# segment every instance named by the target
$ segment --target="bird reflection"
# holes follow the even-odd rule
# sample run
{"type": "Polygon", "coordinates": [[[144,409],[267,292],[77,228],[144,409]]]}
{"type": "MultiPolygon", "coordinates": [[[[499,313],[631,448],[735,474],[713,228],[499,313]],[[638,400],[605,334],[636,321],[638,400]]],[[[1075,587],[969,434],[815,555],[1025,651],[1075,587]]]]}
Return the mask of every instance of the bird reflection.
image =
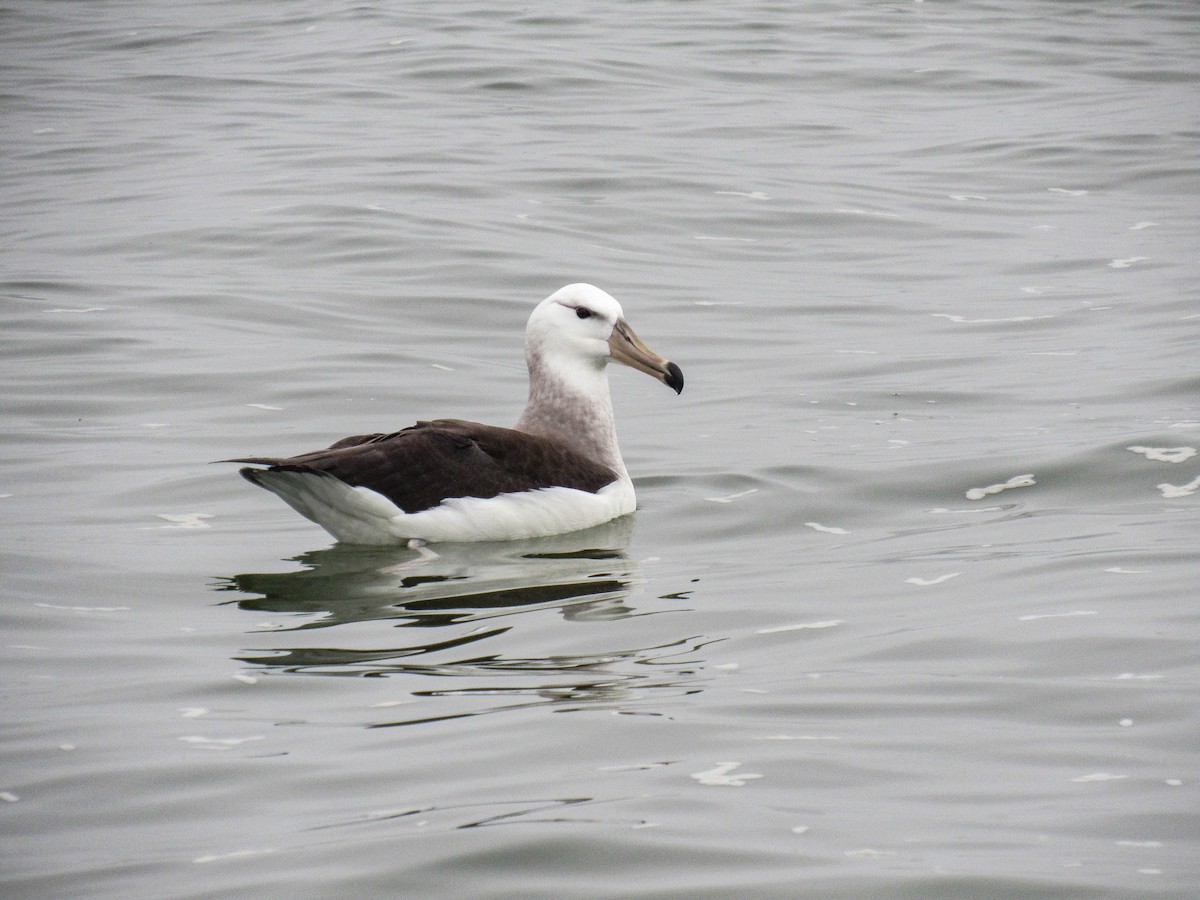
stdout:
{"type": "Polygon", "coordinates": [[[220,580],[216,589],[260,596],[235,601],[241,610],[297,615],[298,621],[286,630],[321,628],[369,620],[396,619],[401,627],[439,627],[493,618],[531,607],[556,607],[567,620],[590,621],[621,618],[637,614],[624,603],[637,568],[624,552],[633,531],[630,516],[589,530],[519,542],[435,545],[416,549],[337,546],[296,557],[305,568],[294,572],[239,575],[220,580]]]}
{"type": "Polygon", "coordinates": [[[626,517],[586,531],[519,542],[441,545],[416,549],[336,546],[297,557],[301,570],[283,573],[243,574],[221,579],[215,589],[244,595],[233,601],[242,610],[274,614],[272,621],[255,629],[275,646],[246,651],[236,659],[263,672],[354,677],[417,676],[408,693],[411,698],[454,698],[455,711],[424,709],[402,720],[369,723],[381,727],[457,718],[541,704],[576,706],[627,702],[634,688],[676,688],[690,693],[697,666],[694,652],[706,642],[692,636],[589,653],[578,652],[579,631],[544,630],[547,612],[570,624],[602,626],[582,637],[629,641],[629,628],[605,629],[607,623],[679,609],[677,596],[666,595],[650,609],[636,610],[628,600],[639,579],[637,564],[625,552],[632,534],[632,518],[626,517]],[[298,640],[299,633],[352,625],[357,647],[317,646],[298,640]],[[404,629],[427,629],[400,643],[385,639],[395,631],[374,632],[373,647],[362,649],[364,630],[373,623],[404,629]],[[570,653],[557,648],[567,639],[572,640],[570,653]]]}

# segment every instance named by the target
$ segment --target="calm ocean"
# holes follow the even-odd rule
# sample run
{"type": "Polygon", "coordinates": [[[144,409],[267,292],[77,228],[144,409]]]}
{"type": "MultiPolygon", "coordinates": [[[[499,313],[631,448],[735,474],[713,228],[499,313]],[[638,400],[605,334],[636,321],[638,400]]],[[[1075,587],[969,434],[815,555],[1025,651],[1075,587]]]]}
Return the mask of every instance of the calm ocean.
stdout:
{"type": "Polygon", "coordinates": [[[1200,6],[1182,2],[764,2],[481,3],[13,2],[0,12],[3,240],[0,244],[0,614],[4,725],[0,745],[0,895],[15,898],[676,898],[1195,898],[1200,874],[1200,6]],[[642,508],[605,529],[541,541],[384,551],[345,547],[213,459],[311,450],[341,437],[443,416],[511,425],[525,401],[522,328],[535,302],[574,280],[612,292],[644,341],[685,370],[681,397],[631,370],[612,373],[622,446],[642,508]]]}

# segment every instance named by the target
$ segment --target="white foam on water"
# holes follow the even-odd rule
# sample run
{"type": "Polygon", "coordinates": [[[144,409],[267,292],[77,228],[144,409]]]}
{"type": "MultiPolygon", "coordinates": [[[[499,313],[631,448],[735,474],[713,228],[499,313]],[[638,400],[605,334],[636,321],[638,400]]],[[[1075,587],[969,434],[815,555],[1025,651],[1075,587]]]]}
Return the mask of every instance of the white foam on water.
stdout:
{"type": "Polygon", "coordinates": [[[805,522],[805,526],[819,532],[837,535],[845,535],[851,532],[836,526],[827,526],[814,522],[805,522]]]}
{"type": "Polygon", "coordinates": [[[968,489],[965,494],[966,498],[973,501],[982,499],[987,496],[1008,490],[1036,485],[1035,476],[1031,473],[1012,477],[1004,482],[988,486],[968,489]]]}
{"type": "Polygon", "coordinates": [[[213,518],[213,514],[201,513],[185,513],[183,514],[156,514],[157,518],[164,519],[168,524],[156,527],[164,529],[206,529],[210,527],[205,521],[213,518]]]}
{"type": "Polygon", "coordinates": [[[924,579],[916,577],[912,577],[905,580],[905,583],[924,587],[937,585],[959,576],[961,573],[955,572],[943,575],[930,579],[924,579]]]}
{"type": "Polygon", "coordinates": [[[738,762],[719,762],[713,769],[691,774],[691,777],[702,784],[710,786],[744,786],[747,781],[762,778],[762,774],[752,773],[743,773],[736,775],[729,774],[743,765],[738,762]]]}
{"type": "Polygon", "coordinates": [[[753,488],[747,490],[728,495],[716,497],[709,497],[703,498],[709,502],[720,503],[725,504],[749,495],[758,492],[758,488],[753,488]]]}
{"type": "Polygon", "coordinates": [[[1164,499],[1175,499],[1190,496],[1200,489],[1200,476],[1186,484],[1182,485],[1174,485],[1167,483],[1157,485],[1164,499]]]}
{"type": "Polygon", "coordinates": [[[1169,448],[1165,448],[1142,446],[1129,446],[1127,450],[1143,455],[1148,460],[1177,464],[1185,461],[1195,456],[1197,452],[1196,448],[1189,446],[1184,446],[1169,448]]]}

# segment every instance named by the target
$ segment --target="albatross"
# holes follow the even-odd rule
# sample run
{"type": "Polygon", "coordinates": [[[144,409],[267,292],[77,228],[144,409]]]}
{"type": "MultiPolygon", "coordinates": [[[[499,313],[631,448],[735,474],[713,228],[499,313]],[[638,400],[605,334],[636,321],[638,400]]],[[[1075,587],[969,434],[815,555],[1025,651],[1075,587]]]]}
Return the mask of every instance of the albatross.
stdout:
{"type": "Polygon", "coordinates": [[[525,351],[529,377],[528,404],[512,429],[453,419],[424,420],[396,432],[349,436],[324,449],[289,457],[248,457],[223,461],[248,464],[239,471],[249,482],[270,491],[343,543],[380,544],[517,540],[563,533],[595,526],[635,511],[635,491],[618,446],[606,367],[613,360],[652,376],[680,394],[685,380],[679,366],[650,350],[626,322],[620,304],[607,293],[589,284],[569,284],[535,307],[526,327],[525,351]]]}

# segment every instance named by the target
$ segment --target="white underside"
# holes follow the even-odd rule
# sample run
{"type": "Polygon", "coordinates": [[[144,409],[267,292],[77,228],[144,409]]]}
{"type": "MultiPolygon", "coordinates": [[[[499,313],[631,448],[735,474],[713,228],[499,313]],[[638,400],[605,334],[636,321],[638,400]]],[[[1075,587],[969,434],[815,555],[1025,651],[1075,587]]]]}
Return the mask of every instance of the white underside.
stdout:
{"type": "Polygon", "coordinates": [[[385,545],[416,539],[432,542],[464,542],[513,540],[546,536],[589,528],[635,511],[634,487],[626,475],[595,493],[560,487],[500,495],[490,499],[456,498],[443,501],[439,506],[416,513],[406,513],[381,494],[364,487],[352,487],[333,477],[294,471],[260,471],[258,481],[302,515],[326,529],[333,537],[345,543],[385,545]]]}

